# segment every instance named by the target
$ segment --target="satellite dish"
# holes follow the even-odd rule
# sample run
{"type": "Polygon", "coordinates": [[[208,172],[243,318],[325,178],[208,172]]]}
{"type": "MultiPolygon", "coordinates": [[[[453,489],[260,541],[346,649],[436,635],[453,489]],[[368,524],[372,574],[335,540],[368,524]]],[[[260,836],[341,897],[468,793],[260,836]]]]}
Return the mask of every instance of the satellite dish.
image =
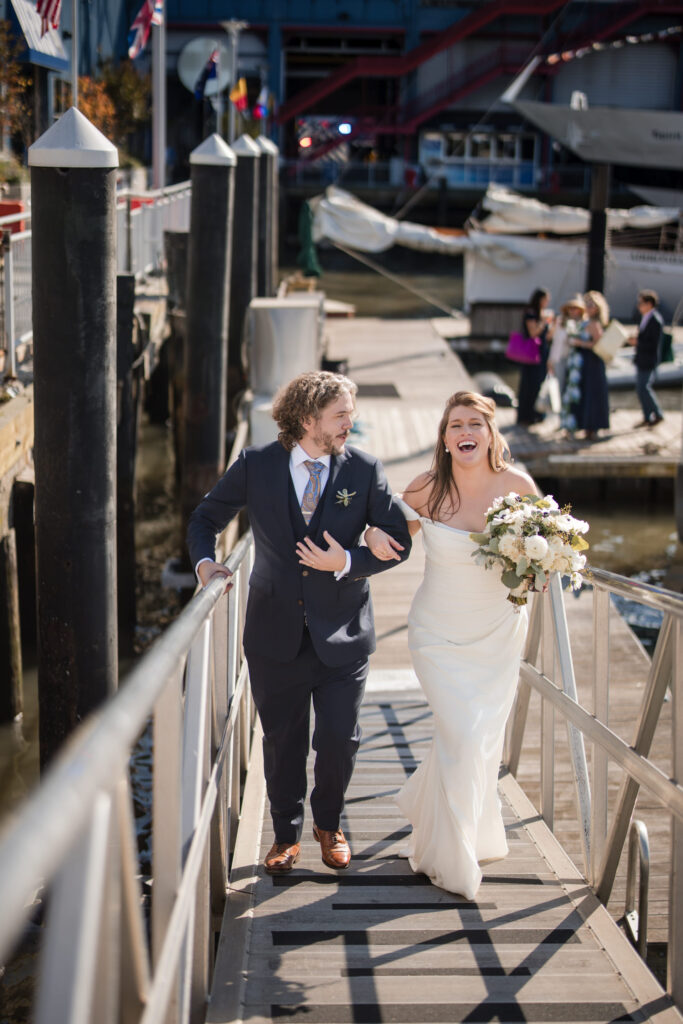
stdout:
{"type": "Polygon", "coordinates": [[[206,83],[205,96],[210,97],[225,89],[230,82],[230,70],[229,65],[230,57],[227,47],[221,42],[214,38],[208,37],[198,37],[188,42],[183,48],[178,57],[177,68],[178,74],[182,83],[190,92],[194,93],[197,81],[202,71],[209,60],[214,50],[219,50],[218,71],[217,77],[209,79],[206,83]]]}

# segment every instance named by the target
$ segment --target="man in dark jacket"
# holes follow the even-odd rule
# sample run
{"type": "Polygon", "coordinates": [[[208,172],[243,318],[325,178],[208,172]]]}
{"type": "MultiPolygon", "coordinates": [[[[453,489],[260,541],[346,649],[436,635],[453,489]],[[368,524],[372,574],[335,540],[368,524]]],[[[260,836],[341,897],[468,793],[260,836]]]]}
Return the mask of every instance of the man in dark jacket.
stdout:
{"type": "Polygon", "coordinates": [[[650,290],[639,291],[637,306],[641,316],[638,335],[630,338],[629,343],[636,346],[634,361],[636,369],[636,389],[643,413],[643,420],[638,427],[653,426],[663,420],[663,415],[651,385],[652,378],[659,360],[660,347],[663,327],[663,320],[657,309],[658,297],[657,292],[650,290]]]}
{"type": "Polygon", "coordinates": [[[275,841],[264,862],[268,874],[287,873],[299,857],[303,822],[311,699],[314,707],[315,785],[310,797],[314,834],[326,865],[338,869],[347,867],[351,854],[339,822],[359,743],[358,714],[375,637],[368,577],[396,563],[375,558],[360,542],[366,525],[377,526],[394,536],[401,551],[398,561],[408,556],[411,543],[405,519],[392,498],[381,463],[375,457],[346,445],[354,410],[355,384],[343,376],[321,371],[299,375],[276,396],[272,413],[280,429],[279,441],[245,450],[192,513],[187,531],[191,559],[203,586],[216,574],[229,575],[226,567],[215,562],[215,538],[242,508],[247,509],[255,547],[255,559],[250,581],[243,642],[253,695],[263,729],[264,764],[275,841]]]}

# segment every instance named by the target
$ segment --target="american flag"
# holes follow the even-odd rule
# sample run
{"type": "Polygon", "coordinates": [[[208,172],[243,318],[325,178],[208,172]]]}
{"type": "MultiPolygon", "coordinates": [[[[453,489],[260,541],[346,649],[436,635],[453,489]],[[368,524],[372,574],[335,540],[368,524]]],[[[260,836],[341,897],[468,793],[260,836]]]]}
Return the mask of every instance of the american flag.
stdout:
{"type": "Polygon", "coordinates": [[[51,28],[58,29],[61,10],[61,0],[37,0],[36,7],[37,12],[41,17],[41,37],[51,28]]]}
{"type": "Polygon", "coordinates": [[[131,26],[128,36],[128,54],[131,59],[135,59],[143,50],[148,39],[151,25],[163,25],[163,0],[145,0],[131,26]]]}

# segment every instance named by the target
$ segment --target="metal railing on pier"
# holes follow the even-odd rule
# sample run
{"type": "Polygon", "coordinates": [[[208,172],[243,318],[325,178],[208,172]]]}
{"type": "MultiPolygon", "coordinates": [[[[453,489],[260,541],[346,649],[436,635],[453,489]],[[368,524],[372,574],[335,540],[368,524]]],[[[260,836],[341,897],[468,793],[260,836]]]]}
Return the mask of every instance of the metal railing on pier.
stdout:
{"type": "Polygon", "coordinates": [[[216,580],[195,597],[126,678],[110,701],[77,730],[42,782],[8,826],[0,843],[0,965],[7,962],[37,901],[47,907],[33,1020],[38,1024],[86,1022],[140,1024],[203,1019],[210,986],[216,935],[223,911],[255,716],[240,642],[253,549],[250,533],[240,540],[225,564],[234,572],[232,590],[224,594],[225,581],[216,580]],[[152,856],[151,915],[146,921],[129,773],[132,753],[140,735],[151,726],[153,743],[152,856]]]}
{"type": "MultiPolygon", "coordinates": [[[[188,181],[158,190],[139,192],[127,189],[117,192],[116,217],[117,245],[117,269],[119,273],[132,273],[137,277],[161,270],[164,262],[164,231],[189,231],[191,194],[191,185],[188,181]]],[[[0,232],[2,236],[2,259],[0,265],[2,284],[0,291],[0,346],[5,352],[5,374],[16,378],[20,346],[31,344],[33,335],[32,300],[32,266],[31,229],[18,231],[17,227],[31,221],[31,214],[29,210],[0,218],[0,232]]]]}
{"type": "MultiPolygon", "coordinates": [[[[671,882],[668,912],[668,990],[679,1009],[683,1007],[683,772],[683,596],[593,568],[592,709],[585,708],[578,700],[564,601],[559,577],[556,573],[545,596],[535,595],[514,711],[508,723],[504,763],[517,776],[532,688],[541,695],[540,785],[540,813],[550,828],[554,829],[555,757],[555,712],[566,722],[585,875],[605,905],[611,894],[619,861],[631,828],[633,812],[640,787],[644,787],[671,817],[671,882]],[[630,745],[609,727],[609,613],[612,594],[660,611],[663,618],[644,691],[636,734],[630,745]],[[648,759],[655,730],[668,691],[672,696],[672,770],[670,778],[648,759]],[[608,765],[610,761],[622,770],[622,783],[614,811],[608,816],[608,765]],[[592,744],[591,768],[589,772],[584,741],[592,744]]],[[[647,928],[647,920],[640,921],[641,935],[647,928]]]]}

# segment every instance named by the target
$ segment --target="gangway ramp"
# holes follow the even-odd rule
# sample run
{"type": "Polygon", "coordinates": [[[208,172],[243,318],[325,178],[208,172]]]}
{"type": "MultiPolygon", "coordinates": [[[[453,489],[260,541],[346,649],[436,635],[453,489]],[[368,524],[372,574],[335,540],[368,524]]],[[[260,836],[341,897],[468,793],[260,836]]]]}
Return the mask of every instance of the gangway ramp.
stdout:
{"type": "MultiPolygon", "coordinates": [[[[336,872],[323,865],[307,821],[300,860],[289,876],[270,877],[261,865],[273,838],[256,751],[232,870],[231,885],[207,1020],[213,1024],[237,1021],[324,1024],[370,1022],[551,1021],[573,1022],[642,1021],[679,1022],[681,1017],[509,774],[501,777],[500,788],[510,852],[506,859],[485,865],[483,882],[474,902],[436,887],[399,856],[408,828],[394,801],[396,792],[424,754],[431,734],[431,714],[420,690],[377,690],[372,675],[360,717],[364,734],[342,822],[354,854],[348,871],[336,872]]],[[[378,673],[381,688],[387,685],[388,673],[378,673]]]]}

